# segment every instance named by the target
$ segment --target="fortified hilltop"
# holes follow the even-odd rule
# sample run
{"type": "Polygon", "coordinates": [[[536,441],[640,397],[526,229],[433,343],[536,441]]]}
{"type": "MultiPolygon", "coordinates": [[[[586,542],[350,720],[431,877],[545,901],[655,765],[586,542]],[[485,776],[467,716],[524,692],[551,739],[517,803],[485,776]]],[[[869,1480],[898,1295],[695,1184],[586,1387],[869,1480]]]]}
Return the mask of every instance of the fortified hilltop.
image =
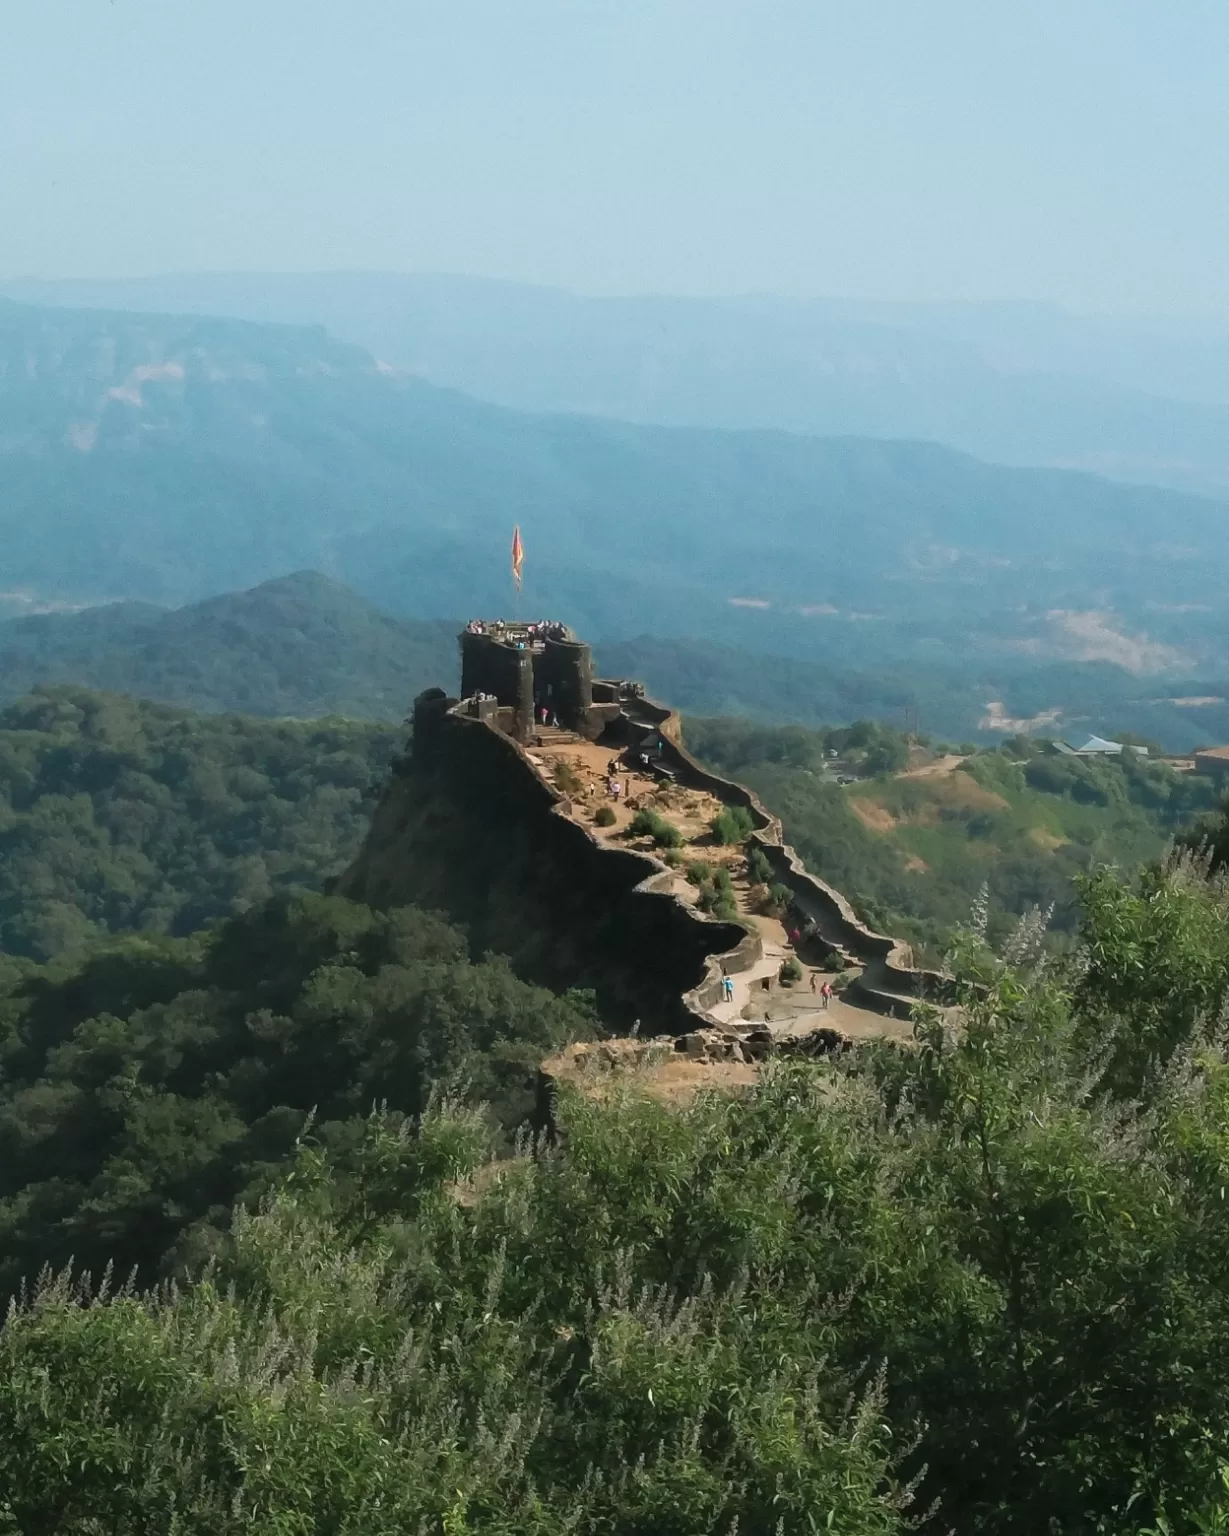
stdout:
{"type": "Polygon", "coordinates": [[[468,927],[475,947],[503,952],[526,979],[594,991],[602,1019],[615,1034],[676,1037],[684,1054],[749,1056],[809,1036],[834,1044],[844,1037],[903,1034],[915,1000],[940,994],[943,978],[915,968],[908,945],[868,929],[841,894],[808,872],[783,838],[781,824],[746,787],[711,773],[685,750],[679,714],[653,699],[635,681],[594,678],[591,649],[563,624],[472,620],[461,634],[461,696],[431,688],[414,701],[409,750],[395,762],[363,848],[337,886],[342,894],[378,907],[412,903],[442,910],[468,927]],[[669,821],[682,837],[681,861],[668,863],[649,838],[631,833],[633,819],[646,809],[669,821]],[[703,890],[685,871],[699,861],[711,867],[733,899],[736,922],[702,911],[703,890]],[[752,827],[743,845],[717,845],[709,828],[715,814],[740,807],[752,827]],[[829,1008],[822,1008],[822,979],[840,975],[845,986],[829,1008]],[[776,908],[764,908],[768,883],[779,897],[776,908]]]}

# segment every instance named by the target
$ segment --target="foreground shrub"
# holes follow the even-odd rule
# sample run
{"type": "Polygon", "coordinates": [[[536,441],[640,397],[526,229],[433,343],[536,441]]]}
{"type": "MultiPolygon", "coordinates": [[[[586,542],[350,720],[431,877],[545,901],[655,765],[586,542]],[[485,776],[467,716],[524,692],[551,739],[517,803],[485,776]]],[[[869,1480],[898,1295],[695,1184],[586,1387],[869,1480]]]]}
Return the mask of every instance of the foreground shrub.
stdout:
{"type": "MultiPolygon", "coordinates": [[[[725,1176],[705,1175],[701,1148],[724,1115],[673,1120],[648,1106],[627,1104],[595,1118],[580,1104],[569,1118],[569,1157],[514,1165],[480,1184],[481,1124],[449,1110],[432,1113],[418,1130],[377,1118],[333,1156],[305,1147],[287,1181],[259,1215],[239,1218],[223,1272],[180,1291],[94,1299],[65,1280],[45,1285],[0,1335],[0,1480],[16,1530],[70,1533],[164,1531],[206,1536],[273,1531],[389,1536],[418,1531],[540,1536],[599,1531],[621,1536],[810,1532],[817,1510],[831,1531],[886,1536],[901,1530],[880,1388],[855,1382],[823,1359],[827,1327],[785,1343],[781,1319],[751,1317],[729,1255],[709,1274],[682,1193],[724,1202],[725,1176]],[[677,1220],[677,1279],[663,1284],[667,1251],[649,1236],[654,1209],[677,1220]],[[760,1369],[765,1348],[781,1352],[772,1372],[760,1369]]],[[[743,1255],[766,1280],[768,1226],[756,1216],[743,1255]]]]}

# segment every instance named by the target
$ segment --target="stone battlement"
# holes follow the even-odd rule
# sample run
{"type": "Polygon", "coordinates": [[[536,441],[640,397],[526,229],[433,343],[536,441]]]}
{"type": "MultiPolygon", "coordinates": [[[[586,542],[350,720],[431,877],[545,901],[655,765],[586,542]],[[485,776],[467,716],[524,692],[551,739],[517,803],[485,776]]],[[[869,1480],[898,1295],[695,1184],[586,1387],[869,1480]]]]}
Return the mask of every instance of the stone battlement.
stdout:
{"type": "Polygon", "coordinates": [[[600,735],[610,715],[607,708],[595,708],[591,651],[566,625],[551,621],[520,622],[471,620],[461,635],[461,697],[487,709],[479,715],[524,743],[537,723],[552,722],[591,738],[600,735]]]}

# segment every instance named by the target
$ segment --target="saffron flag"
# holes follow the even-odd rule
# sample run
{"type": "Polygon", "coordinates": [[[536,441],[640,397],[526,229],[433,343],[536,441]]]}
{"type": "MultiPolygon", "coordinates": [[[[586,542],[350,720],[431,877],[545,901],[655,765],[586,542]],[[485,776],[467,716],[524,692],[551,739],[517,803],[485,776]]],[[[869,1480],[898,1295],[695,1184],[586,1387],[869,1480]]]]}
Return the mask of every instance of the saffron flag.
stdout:
{"type": "Polygon", "coordinates": [[[512,545],[512,574],[518,593],[521,589],[524,558],[524,551],[518,524],[514,529],[512,545]]]}

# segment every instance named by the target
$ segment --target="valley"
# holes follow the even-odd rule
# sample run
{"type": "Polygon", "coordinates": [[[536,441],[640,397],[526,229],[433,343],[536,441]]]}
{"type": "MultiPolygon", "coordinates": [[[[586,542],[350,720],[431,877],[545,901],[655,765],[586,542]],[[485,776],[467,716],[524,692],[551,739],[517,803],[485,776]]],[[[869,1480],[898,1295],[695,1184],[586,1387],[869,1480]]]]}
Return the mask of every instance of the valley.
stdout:
{"type": "Polygon", "coordinates": [[[0,1536],[1228,1536],[1229,1511],[1229,301],[1224,278],[1229,9],[1218,5],[660,0],[647,4],[96,0],[5,8],[0,84],[0,1536]]]}
{"type": "Polygon", "coordinates": [[[433,619],[506,603],[503,557],[509,521],[522,524],[531,554],[525,596],[598,637],[703,635],[726,645],[863,670],[902,660],[959,669],[970,653],[1005,664],[1025,646],[1036,660],[1069,654],[1071,636],[1052,635],[1051,612],[1111,614],[1118,659],[1149,666],[1178,659],[1188,677],[1229,663],[1214,572],[1229,551],[1223,503],[1051,469],[999,467],[930,443],[756,430],[640,425],[576,415],[525,414],[432,386],[320,331],[209,318],[41,308],[0,301],[0,517],[10,589],[34,593],[42,604],[123,599],[179,604],[309,567],[326,571],[393,613],[433,619]]]}

